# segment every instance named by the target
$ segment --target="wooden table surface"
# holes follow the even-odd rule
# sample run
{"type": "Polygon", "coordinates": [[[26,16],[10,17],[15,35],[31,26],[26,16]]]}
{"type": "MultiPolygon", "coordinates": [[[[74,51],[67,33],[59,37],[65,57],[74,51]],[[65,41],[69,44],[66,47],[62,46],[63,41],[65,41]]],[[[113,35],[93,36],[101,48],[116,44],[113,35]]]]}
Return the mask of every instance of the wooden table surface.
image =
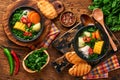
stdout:
{"type": "MultiPolygon", "coordinates": [[[[2,50],[0,48],[0,80],[75,80],[75,77],[70,76],[67,71],[69,70],[67,69],[60,73],[57,73],[51,65],[51,62],[57,58],[61,56],[62,56],[62,54],[58,52],[55,48],[50,45],[50,48],[49,46],[48,51],[50,55],[50,62],[46,68],[45,66],[45,70],[44,68],[40,73],[31,74],[25,71],[22,66],[22,61],[25,56],[29,51],[30,53],[30,49],[23,47],[19,46],[15,44],[9,40],[4,32],[2,24],[2,15],[5,14],[7,6],[17,0],[0,0],[0,44],[1,44],[15,50],[20,59],[20,70],[18,74],[19,75],[15,75],[11,76],[9,74],[9,66],[8,61],[2,50]]],[[[89,14],[91,13],[87,10],[87,6],[90,5],[91,1],[92,0],[59,0],[63,2],[65,6],[65,10],[70,10],[74,12],[77,16],[77,20],[79,23],[79,18],[80,14],[85,13],[89,14]]],[[[109,78],[107,79],[102,79],[105,80],[120,80],[120,69],[119,69],[117,70],[116,70],[109,72],[109,78]]],[[[59,36],[61,35],[69,29],[67,28],[65,28],[60,25],[58,21],[55,20],[54,22],[57,23],[58,28],[62,31],[61,32],[59,36]]],[[[120,42],[120,38],[119,36],[120,32],[113,33],[115,34],[115,35],[118,39],[120,42]]],[[[117,55],[120,60],[120,56],[118,51],[117,55]]],[[[58,18],[56,19],[59,19],[59,15],[58,18]]],[[[27,1],[29,0],[24,0],[27,1]]],[[[100,80],[102,80],[101,78],[100,80]]]]}

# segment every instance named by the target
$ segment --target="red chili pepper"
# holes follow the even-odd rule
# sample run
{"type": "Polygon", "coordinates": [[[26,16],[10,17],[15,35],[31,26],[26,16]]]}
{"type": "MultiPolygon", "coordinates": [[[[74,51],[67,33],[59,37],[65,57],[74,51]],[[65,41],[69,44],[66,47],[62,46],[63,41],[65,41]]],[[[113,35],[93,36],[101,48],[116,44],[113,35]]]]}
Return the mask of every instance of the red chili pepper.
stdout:
{"type": "Polygon", "coordinates": [[[11,53],[15,61],[15,76],[18,72],[20,67],[20,62],[18,57],[14,50],[11,50],[11,53]]]}

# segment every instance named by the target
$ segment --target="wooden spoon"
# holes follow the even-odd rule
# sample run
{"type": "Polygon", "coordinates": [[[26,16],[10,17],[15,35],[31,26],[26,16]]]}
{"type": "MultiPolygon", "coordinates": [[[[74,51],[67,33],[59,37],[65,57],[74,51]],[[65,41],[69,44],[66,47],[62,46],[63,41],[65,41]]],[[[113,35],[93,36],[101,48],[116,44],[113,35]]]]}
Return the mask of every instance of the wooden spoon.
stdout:
{"type": "Polygon", "coordinates": [[[114,51],[117,51],[117,47],[113,41],[106,28],[104,24],[104,17],[103,13],[101,9],[97,8],[98,9],[93,10],[92,14],[93,18],[101,24],[107,35],[109,39],[111,45],[114,51]]]}
{"type": "MultiPolygon", "coordinates": [[[[29,55],[33,53],[33,51],[31,51],[31,52],[27,54],[24,58],[22,62],[23,67],[26,71],[30,73],[34,73],[38,71],[34,71],[26,67],[25,62],[24,62],[29,55]]],[[[41,71],[49,62],[50,58],[48,53],[45,49],[44,52],[47,56],[48,54],[47,62],[41,67],[41,71]]],[[[37,50],[39,50],[38,48],[37,50]]]]}
{"type": "Polygon", "coordinates": [[[84,26],[90,25],[94,25],[94,21],[91,17],[86,14],[82,14],[80,17],[80,19],[84,26]]]}

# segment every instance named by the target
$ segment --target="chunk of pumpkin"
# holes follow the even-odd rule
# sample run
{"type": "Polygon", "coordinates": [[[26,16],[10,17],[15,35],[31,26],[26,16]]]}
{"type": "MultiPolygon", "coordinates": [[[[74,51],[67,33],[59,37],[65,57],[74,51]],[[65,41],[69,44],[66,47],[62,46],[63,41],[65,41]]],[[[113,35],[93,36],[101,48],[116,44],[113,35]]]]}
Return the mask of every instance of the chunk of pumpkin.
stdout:
{"type": "Polygon", "coordinates": [[[96,38],[96,39],[101,40],[101,36],[99,30],[96,30],[95,34],[96,38]]]}
{"type": "Polygon", "coordinates": [[[38,13],[33,11],[32,11],[28,14],[28,18],[30,21],[31,22],[35,24],[39,23],[40,21],[40,17],[38,13]]]}
{"type": "Polygon", "coordinates": [[[97,54],[101,54],[102,49],[104,42],[105,41],[99,41],[95,42],[95,43],[94,47],[93,52],[97,54]]]}
{"type": "Polygon", "coordinates": [[[94,35],[96,35],[95,32],[92,32],[92,37],[93,39],[97,36],[94,35]]]}

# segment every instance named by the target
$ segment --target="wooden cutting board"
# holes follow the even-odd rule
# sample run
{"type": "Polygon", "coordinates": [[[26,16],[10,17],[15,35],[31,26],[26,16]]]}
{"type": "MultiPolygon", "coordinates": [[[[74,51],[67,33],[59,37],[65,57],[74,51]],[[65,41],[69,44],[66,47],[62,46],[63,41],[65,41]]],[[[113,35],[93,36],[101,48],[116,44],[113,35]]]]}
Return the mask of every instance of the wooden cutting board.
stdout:
{"type": "Polygon", "coordinates": [[[44,17],[44,26],[45,24],[44,29],[44,30],[42,34],[41,34],[39,38],[31,42],[22,42],[16,39],[12,34],[9,28],[8,21],[9,23],[9,18],[11,14],[11,11],[12,13],[14,9],[21,6],[29,6],[34,8],[39,11],[38,7],[37,6],[37,1],[35,0],[26,0],[28,1],[24,0],[20,0],[16,1],[8,6],[6,10],[6,12],[3,16],[3,24],[4,30],[6,34],[9,39],[10,40],[16,44],[22,46],[29,47],[33,49],[39,45],[40,45],[41,41],[42,42],[49,32],[51,27],[51,21],[47,19],[44,17]]]}

